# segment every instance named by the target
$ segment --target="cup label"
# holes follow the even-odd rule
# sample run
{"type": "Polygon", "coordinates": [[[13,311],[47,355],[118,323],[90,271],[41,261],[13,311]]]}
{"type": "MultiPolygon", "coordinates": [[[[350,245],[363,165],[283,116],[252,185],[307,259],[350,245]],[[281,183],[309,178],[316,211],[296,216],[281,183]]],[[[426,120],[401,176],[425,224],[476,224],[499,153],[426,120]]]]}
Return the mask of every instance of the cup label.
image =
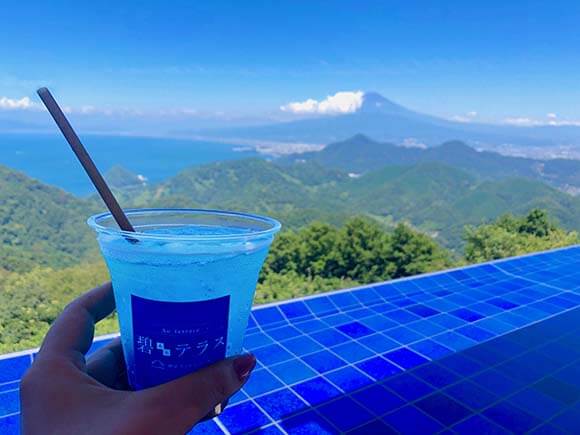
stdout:
{"type": "Polygon", "coordinates": [[[131,300],[132,307],[135,366],[135,378],[140,388],[146,388],[175,379],[212,363],[225,358],[227,338],[230,295],[210,300],[191,302],[172,302],[152,300],[132,295],[131,300]]]}

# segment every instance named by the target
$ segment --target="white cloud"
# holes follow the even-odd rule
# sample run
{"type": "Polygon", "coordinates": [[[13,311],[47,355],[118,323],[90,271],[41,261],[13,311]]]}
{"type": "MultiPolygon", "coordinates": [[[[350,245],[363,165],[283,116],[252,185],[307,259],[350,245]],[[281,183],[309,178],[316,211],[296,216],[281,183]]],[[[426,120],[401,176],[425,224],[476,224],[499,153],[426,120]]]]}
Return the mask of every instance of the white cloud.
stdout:
{"type": "Polygon", "coordinates": [[[35,102],[31,101],[29,97],[25,97],[18,99],[12,99],[4,96],[0,98],[0,109],[7,110],[30,110],[37,109],[39,105],[35,102]]]}
{"type": "Polygon", "coordinates": [[[504,124],[519,126],[527,126],[525,127],[534,126],[580,126],[580,120],[573,120],[557,119],[557,115],[553,113],[549,113],[547,116],[548,120],[542,119],[535,119],[527,117],[513,117],[505,118],[503,121],[504,124]]]}
{"type": "Polygon", "coordinates": [[[323,100],[319,101],[311,98],[301,102],[291,102],[280,107],[281,111],[299,114],[323,114],[325,115],[350,113],[354,112],[362,106],[364,93],[361,91],[349,92],[351,91],[344,91],[328,96],[323,100]]]}
{"type": "Polygon", "coordinates": [[[467,123],[471,122],[477,117],[478,113],[475,111],[470,111],[463,115],[456,115],[450,118],[452,120],[458,122],[467,123]]]}
{"type": "Polygon", "coordinates": [[[508,117],[502,121],[506,124],[518,126],[533,126],[540,125],[543,123],[540,121],[536,120],[526,117],[508,117]]]}

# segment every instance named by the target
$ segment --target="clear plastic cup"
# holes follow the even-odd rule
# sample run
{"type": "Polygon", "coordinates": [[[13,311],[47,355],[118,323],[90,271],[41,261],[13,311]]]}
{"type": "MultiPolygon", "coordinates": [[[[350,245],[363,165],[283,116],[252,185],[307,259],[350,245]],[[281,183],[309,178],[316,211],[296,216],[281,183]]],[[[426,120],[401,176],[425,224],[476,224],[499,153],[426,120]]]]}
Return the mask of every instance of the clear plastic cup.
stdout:
{"type": "Polygon", "coordinates": [[[280,228],[280,223],[271,218],[233,212],[191,209],[136,209],[125,211],[136,232],[121,231],[109,212],[90,217],[87,222],[97,233],[97,238],[112,279],[129,382],[133,389],[139,390],[172,380],[229,356],[240,353],[259,273],[273,238],[280,228]]]}

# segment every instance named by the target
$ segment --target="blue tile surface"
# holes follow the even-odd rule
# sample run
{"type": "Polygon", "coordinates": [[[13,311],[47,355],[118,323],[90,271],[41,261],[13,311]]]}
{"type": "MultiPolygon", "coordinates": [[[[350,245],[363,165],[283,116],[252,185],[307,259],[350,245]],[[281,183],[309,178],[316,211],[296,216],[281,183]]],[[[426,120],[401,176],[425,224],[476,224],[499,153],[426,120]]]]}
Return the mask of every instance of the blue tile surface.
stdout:
{"type": "MultiPolygon", "coordinates": [[[[382,283],[253,309],[243,347],[257,355],[258,366],[243,390],[231,398],[229,407],[218,419],[198,425],[191,433],[221,433],[223,427],[232,433],[376,433],[506,433],[519,432],[542,433],[571,433],[580,425],[580,247],[566,249],[392,282],[382,283]]],[[[31,355],[0,357],[0,433],[17,433],[19,424],[18,381],[30,364],[31,355]]],[[[95,350],[109,341],[105,339],[95,342],[91,349],[95,350]]]]}

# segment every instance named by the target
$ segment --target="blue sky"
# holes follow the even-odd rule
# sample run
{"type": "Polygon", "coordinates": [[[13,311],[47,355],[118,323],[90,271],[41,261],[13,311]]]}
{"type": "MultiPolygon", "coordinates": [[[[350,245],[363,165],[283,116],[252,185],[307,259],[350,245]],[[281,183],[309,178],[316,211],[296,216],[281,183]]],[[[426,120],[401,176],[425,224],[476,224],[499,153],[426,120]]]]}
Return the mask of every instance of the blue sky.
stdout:
{"type": "Polygon", "coordinates": [[[201,124],[214,118],[281,119],[290,115],[279,110],[281,105],[310,98],[320,100],[339,91],[373,90],[412,109],[449,118],[475,112],[478,120],[498,122],[515,117],[544,120],[549,112],[561,119],[580,120],[580,1],[566,1],[364,1],[124,1],[72,2],[24,1],[3,3],[0,31],[0,103],[4,101],[0,117],[28,112],[27,102],[15,104],[25,97],[37,102],[34,91],[39,85],[48,85],[73,112],[96,116],[121,111],[138,117],[143,112],[186,118],[201,124]]]}

